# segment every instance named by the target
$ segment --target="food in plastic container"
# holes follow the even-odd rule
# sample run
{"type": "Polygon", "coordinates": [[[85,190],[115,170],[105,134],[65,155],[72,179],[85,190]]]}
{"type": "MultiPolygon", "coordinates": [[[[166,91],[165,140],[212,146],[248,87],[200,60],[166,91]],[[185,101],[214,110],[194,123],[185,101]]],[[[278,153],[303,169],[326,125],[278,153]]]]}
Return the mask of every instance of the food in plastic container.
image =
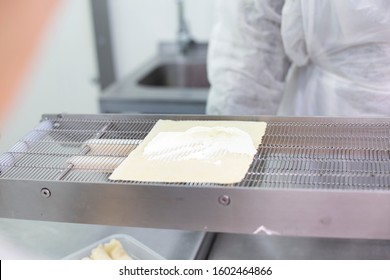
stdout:
{"type": "Polygon", "coordinates": [[[64,259],[69,260],[129,260],[133,259],[146,260],[160,260],[165,259],[158,254],[135,239],[128,235],[124,234],[115,234],[109,236],[90,245],[80,250],[65,257],[64,259]]]}

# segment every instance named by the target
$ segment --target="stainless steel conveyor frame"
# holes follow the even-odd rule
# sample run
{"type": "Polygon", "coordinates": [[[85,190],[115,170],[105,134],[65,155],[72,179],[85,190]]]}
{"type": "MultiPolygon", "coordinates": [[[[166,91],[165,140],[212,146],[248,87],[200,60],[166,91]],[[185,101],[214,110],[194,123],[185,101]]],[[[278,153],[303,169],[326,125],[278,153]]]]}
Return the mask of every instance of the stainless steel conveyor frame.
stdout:
{"type": "Polygon", "coordinates": [[[326,237],[390,239],[390,221],[388,214],[390,207],[390,119],[380,118],[270,117],[232,117],[189,115],[66,115],[43,115],[41,123],[0,158],[0,216],[6,218],[123,226],[163,228],[216,232],[326,237]],[[113,148],[111,144],[92,155],[85,143],[91,140],[122,141],[136,145],[143,139],[158,119],[187,120],[223,120],[264,121],[268,123],[266,133],[250,168],[244,179],[240,183],[229,185],[182,183],[178,184],[133,182],[129,181],[111,182],[108,178],[116,164],[104,164],[91,167],[77,166],[69,160],[82,155],[86,160],[120,158],[125,158],[121,148],[113,148]]]}

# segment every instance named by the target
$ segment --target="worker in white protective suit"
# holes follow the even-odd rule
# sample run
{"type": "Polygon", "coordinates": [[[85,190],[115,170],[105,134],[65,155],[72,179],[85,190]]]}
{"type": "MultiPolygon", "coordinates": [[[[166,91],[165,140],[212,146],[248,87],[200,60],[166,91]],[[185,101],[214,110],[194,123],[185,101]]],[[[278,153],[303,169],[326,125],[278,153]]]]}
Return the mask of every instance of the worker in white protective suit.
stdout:
{"type": "Polygon", "coordinates": [[[217,10],[217,21],[210,40],[208,63],[208,73],[211,86],[207,107],[207,113],[212,114],[237,115],[263,115],[268,114],[291,115],[358,116],[390,116],[390,1],[384,0],[219,0],[217,10]]]}

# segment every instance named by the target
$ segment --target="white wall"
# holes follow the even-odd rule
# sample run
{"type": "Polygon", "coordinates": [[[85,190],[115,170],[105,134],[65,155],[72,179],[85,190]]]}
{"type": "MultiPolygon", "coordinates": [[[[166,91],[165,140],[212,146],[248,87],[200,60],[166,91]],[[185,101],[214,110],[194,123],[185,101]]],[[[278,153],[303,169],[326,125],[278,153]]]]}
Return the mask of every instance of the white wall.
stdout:
{"type": "MultiPolygon", "coordinates": [[[[98,98],[99,88],[91,81],[98,76],[90,4],[89,0],[63,0],[49,23],[33,62],[21,87],[16,104],[11,113],[6,124],[0,127],[0,152],[7,149],[38,123],[42,114],[47,113],[98,113],[98,98]]],[[[175,40],[177,29],[177,11],[176,0],[109,0],[109,11],[111,16],[114,52],[118,77],[122,78],[135,69],[156,53],[158,42],[162,40],[175,40]]],[[[195,40],[206,41],[211,30],[215,0],[186,0],[186,14],[191,32],[195,40]]]]}
{"type": "MultiPolygon", "coordinates": [[[[126,76],[133,71],[157,52],[157,46],[159,41],[175,41],[178,27],[177,26],[177,9],[176,0],[114,0],[109,2],[109,6],[112,30],[112,37],[117,77],[120,79],[126,76]]],[[[211,30],[214,18],[214,8],[216,0],[185,0],[185,11],[188,24],[191,32],[195,40],[203,41],[207,41],[211,30]]]]}
{"type": "Polygon", "coordinates": [[[48,24],[32,64],[20,88],[16,102],[6,123],[1,128],[0,151],[7,149],[38,123],[43,113],[95,113],[99,110],[97,104],[98,90],[96,84],[92,83],[92,79],[97,76],[97,72],[91,14],[88,0],[63,0],[48,24]]]}

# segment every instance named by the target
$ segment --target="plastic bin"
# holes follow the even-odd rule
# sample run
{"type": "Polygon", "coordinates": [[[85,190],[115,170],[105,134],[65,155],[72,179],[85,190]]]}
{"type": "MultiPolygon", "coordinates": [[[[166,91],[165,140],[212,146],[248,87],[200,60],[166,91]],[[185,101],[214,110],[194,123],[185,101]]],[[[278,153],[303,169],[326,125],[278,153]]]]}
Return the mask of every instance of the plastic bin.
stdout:
{"type": "Polygon", "coordinates": [[[163,260],[164,258],[132,237],[128,235],[124,234],[115,234],[109,236],[94,243],[63,258],[65,260],[80,260],[86,257],[90,256],[92,250],[100,244],[108,243],[113,239],[117,239],[122,245],[127,254],[131,257],[136,260],[163,260]]]}

